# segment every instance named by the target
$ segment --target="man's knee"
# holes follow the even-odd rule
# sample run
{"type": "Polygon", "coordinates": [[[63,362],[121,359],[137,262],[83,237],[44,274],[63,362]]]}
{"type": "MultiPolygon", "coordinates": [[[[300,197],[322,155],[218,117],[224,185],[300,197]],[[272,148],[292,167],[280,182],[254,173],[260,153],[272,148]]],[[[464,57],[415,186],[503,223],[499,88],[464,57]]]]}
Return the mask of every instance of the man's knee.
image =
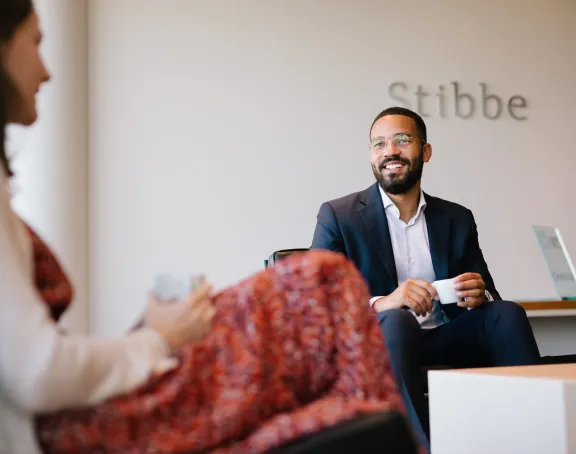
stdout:
{"type": "Polygon", "coordinates": [[[530,322],[524,308],[518,304],[510,301],[496,301],[485,304],[491,315],[486,331],[487,337],[490,341],[493,365],[506,366],[533,365],[540,363],[540,355],[530,322]]]}
{"type": "Polygon", "coordinates": [[[517,303],[510,301],[499,300],[487,303],[486,302],[485,308],[489,311],[496,317],[501,318],[505,320],[523,320],[527,319],[527,315],[525,309],[517,303]]]}
{"type": "Polygon", "coordinates": [[[381,326],[402,326],[408,329],[412,327],[421,327],[412,313],[405,309],[390,309],[385,311],[384,311],[377,314],[378,319],[381,326]]]}
{"type": "Polygon", "coordinates": [[[421,328],[418,322],[412,313],[404,309],[391,309],[377,314],[381,330],[386,340],[387,344],[402,342],[409,342],[415,338],[419,338],[421,335],[421,328]]]}

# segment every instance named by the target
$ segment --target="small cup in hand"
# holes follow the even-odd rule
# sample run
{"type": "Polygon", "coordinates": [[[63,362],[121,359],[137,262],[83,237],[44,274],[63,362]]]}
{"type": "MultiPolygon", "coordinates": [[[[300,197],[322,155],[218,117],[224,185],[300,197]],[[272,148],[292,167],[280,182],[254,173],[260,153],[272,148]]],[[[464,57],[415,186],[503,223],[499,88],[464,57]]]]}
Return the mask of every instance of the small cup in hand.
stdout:
{"type": "Polygon", "coordinates": [[[155,298],[162,302],[178,301],[184,299],[192,293],[205,282],[204,275],[198,275],[185,278],[181,278],[168,274],[158,274],[154,282],[154,286],[152,292],[155,298]]]}
{"type": "Polygon", "coordinates": [[[458,303],[460,300],[457,295],[457,291],[454,287],[454,279],[447,279],[435,281],[431,284],[437,291],[441,305],[458,303]]]}

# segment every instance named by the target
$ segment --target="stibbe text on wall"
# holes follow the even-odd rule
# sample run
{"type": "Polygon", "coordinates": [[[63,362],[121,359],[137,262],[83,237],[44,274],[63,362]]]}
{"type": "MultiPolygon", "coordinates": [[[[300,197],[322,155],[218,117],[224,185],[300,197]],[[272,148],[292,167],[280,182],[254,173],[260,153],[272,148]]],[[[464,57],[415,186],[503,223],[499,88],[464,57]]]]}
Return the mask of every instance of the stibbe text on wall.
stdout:
{"type": "Polygon", "coordinates": [[[491,120],[496,120],[507,115],[514,120],[523,121],[527,119],[527,101],[524,96],[516,95],[505,97],[490,91],[486,83],[479,83],[475,88],[464,87],[460,82],[452,82],[447,85],[440,85],[432,91],[420,84],[413,86],[401,81],[395,81],[389,85],[388,90],[389,96],[404,107],[417,111],[422,117],[429,117],[438,116],[444,118],[452,116],[464,119],[474,118],[480,115],[491,120]]]}

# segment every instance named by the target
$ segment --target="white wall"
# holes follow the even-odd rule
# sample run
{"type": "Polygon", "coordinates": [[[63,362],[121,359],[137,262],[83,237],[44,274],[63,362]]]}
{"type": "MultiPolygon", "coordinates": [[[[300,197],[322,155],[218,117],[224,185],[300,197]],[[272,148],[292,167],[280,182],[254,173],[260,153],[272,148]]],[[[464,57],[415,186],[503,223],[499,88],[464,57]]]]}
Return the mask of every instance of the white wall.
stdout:
{"type": "Polygon", "coordinates": [[[91,327],[99,333],[112,334],[126,329],[141,311],[148,286],[157,272],[206,273],[217,286],[226,285],[262,268],[264,258],[275,249],[310,245],[318,208],[323,201],[366,188],[373,182],[367,146],[368,127],[376,113],[394,103],[387,93],[388,83],[402,80],[414,88],[419,83],[429,90],[457,80],[465,91],[479,95],[478,82],[484,82],[499,96],[523,95],[528,100],[527,121],[517,121],[506,115],[495,121],[478,116],[469,119],[430,117],[427,122],[435,157],[425,168],[425,191],[465,204],[475,212],[483,249],[502,295],[508,298],[553,297],[554,292],[530,230],[531,223],[548,223],[560,227],[571,250],[576,252],[576,218],[571,211],[574,201],[576,74],[576,4],[569,0],[386,1],[382,0],[332,1],[287,0],[267,1],[94,0],[89,2],[89,51],[91,224],[91,327]]]}

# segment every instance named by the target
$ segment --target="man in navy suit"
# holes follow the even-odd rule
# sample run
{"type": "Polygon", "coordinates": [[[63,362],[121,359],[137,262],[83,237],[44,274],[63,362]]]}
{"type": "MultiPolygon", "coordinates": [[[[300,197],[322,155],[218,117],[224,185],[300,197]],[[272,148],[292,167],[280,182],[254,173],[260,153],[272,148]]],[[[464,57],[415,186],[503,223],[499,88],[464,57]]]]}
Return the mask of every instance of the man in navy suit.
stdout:
{"type": "Polygon", "coordinates": [[[540,354],[524,309],[515,303],[501,300],[479,246],[477,229],[472,212],[463,206],[428,195],[421,190],[422,167],[432,158],[432,148],[427,139],[425,123],[419,115],[407,109],[394,107],[385,110],[377,116],[370,130],[371,165],[377,182],[368,189],[322,204],[318,213],[312,248],[325,249],[342,253],[354,262],[367,281],[372,295],[370,304],[378,319],[388,348],[393,372],[406,404],[410,420],[425,444],[429,446],[429,418],[422,371],[422,365],[485,366],[505,366],[538,364],[540,360],[540,354]],[[441,305],[432,282],[455,277],[454,285],[460,299],[457,304],[441,305]]]}

